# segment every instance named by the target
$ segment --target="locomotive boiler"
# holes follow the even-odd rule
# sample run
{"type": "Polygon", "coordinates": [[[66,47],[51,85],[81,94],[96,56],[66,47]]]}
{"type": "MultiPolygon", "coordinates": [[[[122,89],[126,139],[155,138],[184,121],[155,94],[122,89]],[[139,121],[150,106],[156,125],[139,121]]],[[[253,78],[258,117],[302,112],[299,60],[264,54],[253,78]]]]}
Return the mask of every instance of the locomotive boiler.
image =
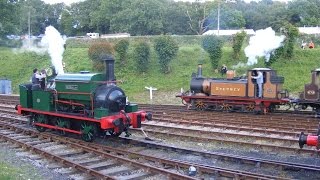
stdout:
{"type": "Polygon", "coordinates": [[[202,66],[201,63],[198,67],[198,72],[193,74],[190,84],[190,90],[177,96],[182,98],[183,103],[192,109],[202,110],[207,109],[226,111],[258,112],[265,112],[272,111],[279,105],[286,104],[290,102],[288,98],[288,92],[282,88],[284,82],[284,78],[277,75],[276,71],[268,68],[255,68],[251,70],[248,70],[246,77],[213,78],[208,78],[202,77],[202,66]],[[255,79],[251,78],[256,75],[259,70],[263,75],[262,98],[257,98],[258,87],[255,79]]]}
{"type": "Polygon", "coordinates": [[[118,136],[124,131],[127,136],[131,134],[128,132],[130,125],[134,128],[141,128],[141,121],[151,120],[151,114],[144,111],[138,111],[138,106],[127,102],[125,93],[121,88],[116,85],[116,80],[114,74],[114,59],[110,56],[106,56],[102,59],[105,61],[106,69],[106,74],[83,72],[79,73],[65,74],[58,75],[52,79],[52,84],[48,83],[47,88],[42,89],[37,85],[27,84],[20,85],[20,103],[16,108],[19,114],[30,116],[30,122],[40,131],[44,131],[47,129],[54,129],[63,134],[70,133],[80,134],[85,141],[92,141],[95,136],[104,135],[108,134],[114,136],[118,136]]]}

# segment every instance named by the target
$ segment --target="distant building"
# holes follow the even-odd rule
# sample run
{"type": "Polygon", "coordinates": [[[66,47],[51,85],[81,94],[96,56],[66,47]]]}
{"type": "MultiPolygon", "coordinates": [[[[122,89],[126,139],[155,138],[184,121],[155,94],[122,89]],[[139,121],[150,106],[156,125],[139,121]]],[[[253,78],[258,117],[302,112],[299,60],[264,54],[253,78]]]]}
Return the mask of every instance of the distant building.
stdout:
{"type": "Polygon", "coordinates": [[[220,31],[216,30],[209,30],[202,34],[203,35],[222,35],[229,36],[233,35],[237,33],[241,33],[239,32],[244,31],[249,35],[255,35],[255,31],[252,29],[246,29],[242,30],[241,29],[237,30],[218,30],[220,31]]]}
{"type": "Polygon", "coordinates": [[[114,34],[105,34],[101,35],[101,38],[119,38],[130,37],[130,34],[128,33],[118,33],[114,34]]]}
{"type": "Polygon", "coordinates": [[[304,34],[320,34],[320,27],[316,26],[318,27],[298,27],[299,33],[304,34]]]}

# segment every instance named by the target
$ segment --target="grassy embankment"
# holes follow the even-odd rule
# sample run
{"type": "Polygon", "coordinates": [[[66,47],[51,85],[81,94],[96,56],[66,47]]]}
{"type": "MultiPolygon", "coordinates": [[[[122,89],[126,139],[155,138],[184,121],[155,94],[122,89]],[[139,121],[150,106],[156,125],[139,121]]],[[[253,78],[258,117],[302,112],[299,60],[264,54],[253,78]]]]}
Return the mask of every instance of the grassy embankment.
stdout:
{"type": "MultiPolygon", "coordinates": [[[[116,62],[116,76],[118,80],[124,80],[120,86],[124,89],[130,100],[136,102],[148,102],[149,93],[144,86],[151,86],[159,89],[154,94],[154,103],[174,103],[179,104],[180,100],[174,97],[179,92],[181,87],[186,91],[189,87],[189,83],[192,72],[196,72],[198,60],[203,60],[204,64],[203,75],[209,77],[220,76],[220,74],[214,72],[211,68],[208,56],[197,43],[196,45],[184,45],[180,46],[178,56],[171,63],[171,74],[160,74],[159,67],[154,50],[152,48],[150,68],[147,73],[143,74],[136,72],[132,56],[133,49],[130,47],[127,63],[125,67],[120,67],[120,64],[116,62]]],[[[285,77],[285,83],[284,87],[294,94],[302,90],[304,85],[310,81],[310,70],[320,67],[320,49],[305,49],[307,50],[296,49],[295,57],[289,60],[284,59],[280,59],[272,65],[273,69],[277,70],[279,74],[285,77]]],[[[40,69],[48,67],[50,61],[48,55],[38,55],[34,53],[14,53],[11,49],[5,48],[0,48],[0,67],[1,65],[0,77],[5,77],[12,80],[12,86],[14,93],[18,93],[18,84],[28,82],[32,74],[32,70],[36,67],[40,69]]],[[[94,72],[87,54],[88,47],[76,48],[68,47],[64,54],[64,60],[67,66],[67,72],[78,72],[81,70],[88,70],[94,72]]],[[[220,64],[226,63],[229,68],[233,65],[236,65],[239,61],[246,62],[244,54],[241,55],[240,60],[233,60],[232,55],[232,49],[229,45],[223,48],[223,57],[220,64]]],[[[236,70],[238,76],[247,72],[245,71],[254,67],[264,67],[263,59],[260,59],[258,64],[250,67],[241,68],[236,70]]]]}

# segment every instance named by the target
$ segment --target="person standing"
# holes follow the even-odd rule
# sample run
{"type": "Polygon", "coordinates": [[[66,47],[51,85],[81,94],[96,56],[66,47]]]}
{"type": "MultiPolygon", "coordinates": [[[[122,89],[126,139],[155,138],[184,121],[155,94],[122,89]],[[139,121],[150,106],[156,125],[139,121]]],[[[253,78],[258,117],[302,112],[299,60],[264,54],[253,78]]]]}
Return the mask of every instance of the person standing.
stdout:
{"type": "Polygon", "coordinates": [[[41,75],[41,79],[39,79],[40,83],[41,90],[42,88],[44,91],[46,84],[46,79],[45,81],[46,77],[46,70],[42,69],[44,70],[41,70],[40,77],[41,75]]]}
{"type": "Polygon", "coordinates": [[[37,68],[36,67],[33,71],[33,74],[31,80],[32,84],[36,84],[35,85],[37,84],[40,85],[40,79],[44,78],[42,77],[44,76],[40,75],[37,68]]]}
{"type": "Polygon", "coordinates": [[[262,86],[264,82],[263,77],[263,75],[261,71],[257,71],[257,76],[254,76],[251,78],[256,79],[256,82],[258,86],[258,98],[262,98],[262,86]]]}
{"type": "Polygon", "coordinates": [[[220,71],[221,72],[221,76],[222,75],[226,74],[228,70],[227,71],[227,66],[224,64],[223,64],[220,71]]]}

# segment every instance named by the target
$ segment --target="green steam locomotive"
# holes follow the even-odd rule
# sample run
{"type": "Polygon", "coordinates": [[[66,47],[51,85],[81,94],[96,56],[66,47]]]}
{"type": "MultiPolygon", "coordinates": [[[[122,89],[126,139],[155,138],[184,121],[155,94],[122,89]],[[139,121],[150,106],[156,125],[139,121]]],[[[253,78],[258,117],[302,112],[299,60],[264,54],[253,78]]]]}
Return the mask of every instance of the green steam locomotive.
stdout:
{"type": "Polygon", "coordinates": [[[53,129],[64,135],[67,133],[72,133],[81,135],[82,139],[86,141],[92,141],[97,136],[105,135],[118,136],[124,132],[129,136],[129,127],[137,128],[141,128],[141,122],[146,120],[151,120],[152,115],[144,111],[138,111],[138,105],[127,103],[127,98],[123,90],[117,86],[114,74],[114,59],[110,56],[106,56],[101,59],[105,61],[106,69],[106,74],[83,72],[70,74],[54,75],[47,80],[47,88],[42,88],[37,84],[22,84],[19,86],[20,90],[20,104],[16,106],[18,114],[29,116],[30,123],[34,125],[38,131],[42,132],[48,129],[53,129]]]}

